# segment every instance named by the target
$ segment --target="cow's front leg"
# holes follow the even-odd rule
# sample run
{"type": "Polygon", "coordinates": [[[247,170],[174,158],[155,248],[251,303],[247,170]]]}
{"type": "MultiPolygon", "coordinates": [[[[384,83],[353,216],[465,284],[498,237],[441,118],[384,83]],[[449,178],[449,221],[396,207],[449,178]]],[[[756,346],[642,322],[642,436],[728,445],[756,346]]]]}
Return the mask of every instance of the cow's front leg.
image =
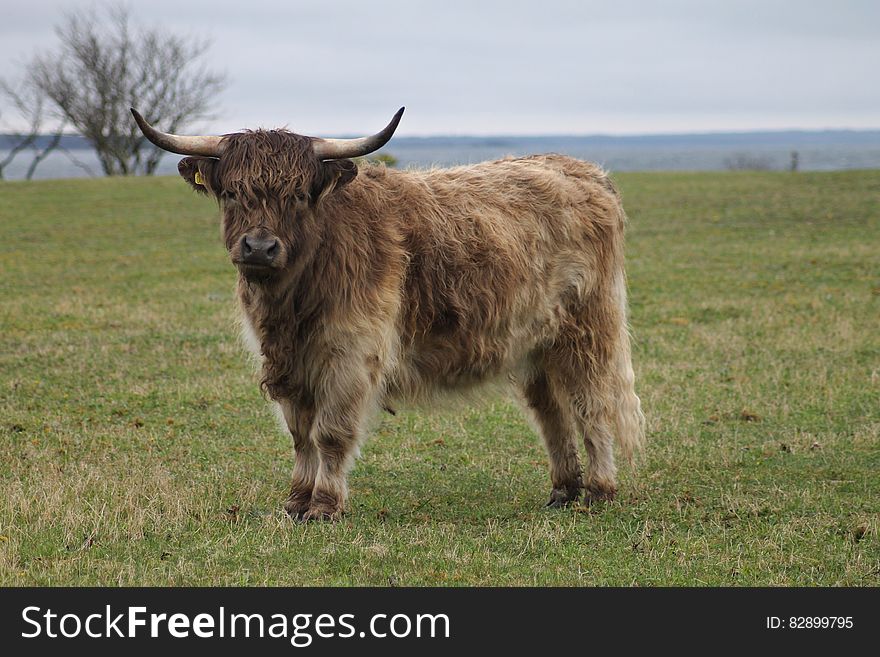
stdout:
{"type": "Polygon", "coordinates": [[[336,520],[343,514],[348,492],[347,475],[356,457],[369,410],[372,406],[373,392],[366,382],[346,377],[345,386],[332,386],[326,389],[325,394],[317,406],[311,436],[318,453],[318,469],[308,511],[303,516],[303,520],[336,520]]]}
{"type": "Polygon", "coordinates": [[[315,412],[307,406],[292,400],[281,400],[279,404],[283,418],[293,440],[295,456],[290,492],[285,504],[285,510],[293,517],[300,519],[308,511],[318,470],[319,458],[317,449],[311,438],[311,430],[315,412]]]}

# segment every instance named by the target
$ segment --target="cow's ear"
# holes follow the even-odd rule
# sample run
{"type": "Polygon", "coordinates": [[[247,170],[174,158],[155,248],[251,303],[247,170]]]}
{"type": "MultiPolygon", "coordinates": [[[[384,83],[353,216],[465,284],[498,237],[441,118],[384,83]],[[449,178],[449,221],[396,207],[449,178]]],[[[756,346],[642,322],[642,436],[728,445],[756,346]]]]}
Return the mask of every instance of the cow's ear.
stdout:
{"type": "Polygon", "coordinates": [[[212,194],[216,195],[213,179],[215,159],[202,157],[184,157],[178,164],[178,171],[181,176],[195,191],[206,194],[212,194]]]}
{"type": "Polygon", "coordinates": [[[354,161],[347,159],[325,161],[321,163],[321,174],[312,191],[312,197],[316,202],[322,199],[332,192],[341,188],[352,181],[358,175],[358,169],[357,165],[354,161]]]}

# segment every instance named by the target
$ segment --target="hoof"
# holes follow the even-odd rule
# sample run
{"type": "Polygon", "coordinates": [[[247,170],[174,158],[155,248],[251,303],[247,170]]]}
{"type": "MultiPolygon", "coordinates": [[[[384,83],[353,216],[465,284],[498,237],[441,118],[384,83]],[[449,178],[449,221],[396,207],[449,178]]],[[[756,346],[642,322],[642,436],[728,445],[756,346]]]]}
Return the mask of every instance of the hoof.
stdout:
{"type": "Polygon", "coordinates": [[[292,517],[298,520],[302,520],[302,516],[309,510],[311,501],[311,492],[306,493],[291,493],[284,505],[285,511],[292,517]]]}
{"type": "Polygon", "coordinates": [[[320,521],[325,522],[334,522],[342,518],[343,513],[341,510],[337,510],[322,508],[317,508],[313,507],[301,515],[297,516],[297,520],[304,522],[320,521]]]}
{"type": "Polygon", "coordinates": [[[587,487],[585,493],[583,502],[584,506],[589,506],[595,502],[610,502],[614,500],[616,493],[616,488],[612,487],[587,487]]]}
{"type": "Polygon", "coordinates": [[[320,491],[313,491],[310,503],[307,510],[303,512],[301,520],[305,522],[312,521],[335,521],[340,519],[344,512],[344,501],[329,493],[320,491]]]}
{"type": "Polygon", "coordinates": [[[569,505],[574,502],[576,502],[580,495],[580,491],[579,487],[563,487],[552,489],[549,501],[546,503],[545,508],[561,508],[569,505]]]}

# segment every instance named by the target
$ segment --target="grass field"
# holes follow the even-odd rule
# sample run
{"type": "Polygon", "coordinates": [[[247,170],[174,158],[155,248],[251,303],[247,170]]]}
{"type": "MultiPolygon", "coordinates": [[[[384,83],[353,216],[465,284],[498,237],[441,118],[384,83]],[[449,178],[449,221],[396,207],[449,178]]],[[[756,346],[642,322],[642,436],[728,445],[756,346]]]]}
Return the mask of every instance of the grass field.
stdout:
{"type": "Polygon", "coordinates": [[[351,512],[338,524],[295,524],[282,511],[293,455],[260,393],[252,367],[239,345],[233,319],[234,272],[220,243],[216,207],[173,178],[0,183],[0,585],[326,584],[411,585],[880,585],[880,171],[826,173],[621,174],[617,176],[630,217],[628,255],[637,386],[648,419],[649,441],[635,471],[624,467],[618,501],[585,509],[543,510],[550,489],[543,448],[515,406],[502,398],[457,411],[411,412],[382,418],[353,473],[351,512]]]}

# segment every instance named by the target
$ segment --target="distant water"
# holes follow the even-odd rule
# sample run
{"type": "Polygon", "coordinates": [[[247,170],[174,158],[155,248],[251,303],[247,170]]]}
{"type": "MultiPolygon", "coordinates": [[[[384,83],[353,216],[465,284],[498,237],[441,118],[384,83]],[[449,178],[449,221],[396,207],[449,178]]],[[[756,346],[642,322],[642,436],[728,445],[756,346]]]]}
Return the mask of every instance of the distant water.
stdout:
{"type": "MultiPolygon", "coordinates": [[[[880,168],[880,131],[834,131],[800,131],[611,137],[607,136],[477,137],[396,137],[382,152],[396,157],[400,167],[446,166],[473,163],[505,156],[556,152],[599,163],[610,171],[717,170],[749,168],[785,170],[790,167],[793,152],[797,152],[799,170],[836,170],[860,168],[880,168]]],[[[99,161],[80,137],[71,136],[64,139],[64,151],[55,151],[40,164],[34,178],[61,178],[100,175],[99,161]]],[[[7,179],[22,179],[32,157],[26,150],[4,171],[7,179]]],[[[177,156],[168,154],[161,162],[158,174],[176,174],[177,156]]],[[[0,134],[0,160],[4,155],[5,137],[0,134]]]]}

